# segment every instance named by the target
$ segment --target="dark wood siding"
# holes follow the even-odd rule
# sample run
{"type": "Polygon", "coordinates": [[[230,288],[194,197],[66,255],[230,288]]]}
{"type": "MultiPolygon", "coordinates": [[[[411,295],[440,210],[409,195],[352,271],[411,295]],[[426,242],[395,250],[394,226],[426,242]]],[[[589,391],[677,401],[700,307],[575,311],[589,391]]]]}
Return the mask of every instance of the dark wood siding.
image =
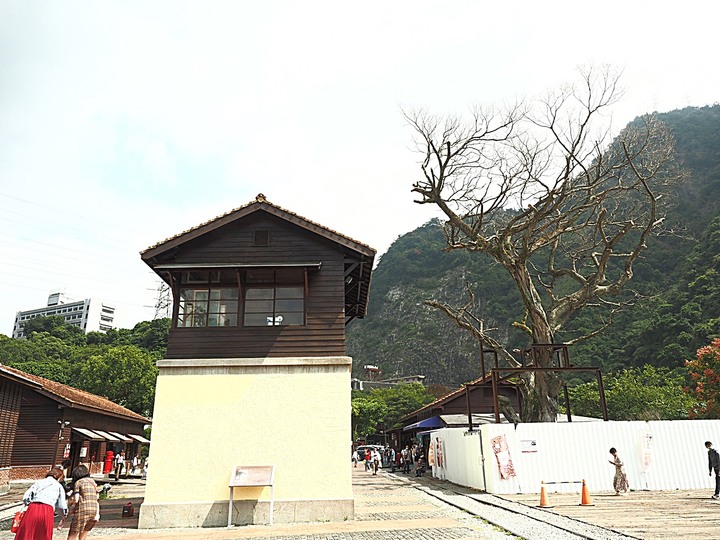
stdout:
{"type": "Polygon", "coordinates": [[[57,421],[61,419],[61,413],[56,402],[35,392],[26,389],[23,393],[11,463],[12,466],[51,465],[54,458],[58,443],[59,426],[57,421]]]}
{"type": "MultiPolygon", "coordinates": [[[[56,401],[28,388],[23,388],[19,413],[16,417],[17,427],[9,465],[16,467],[29,466],[49,466],[52,462],[61,463],[63,452],[66,444],[82,444],[82,437],[72,431],[74,427],[117,432],[124,435],[131,434],[143,435],[144,423],[69,407],[64,407],[56,401]],[[58,421],[70,422],[62,431],[62,438],[58,439],[60,434],[58,421]]],[[[0,379],[0,391],[3,383],[7,379],[0,379]]],[[[122,447],[120,443],[115,443],[118,447],[122,447]]],[[[135,443],[127,443],[129,447],[135,443]]]]}
{"type": "Polygon", "coordinates": [[[196,358],[237,358],[295,356],[336,356],[345,354],[344,267],[345,250],[333,242],[269,214],[259,213],[237,221],[183,245],[169,257],[162,258],[158,263],[191,264],[215,263],[230,264],[294,264],[310,262],[322,262],[321,269],[309,270],[306,326],[248,327],[171,328],[169,337],[167,359],[196,358]],[[259,229],[269,231],[269,244],[265,247],[254,246],[254,232],[259,229]]]}
{"type": "Polygon", "coordinates": [[[22,394],[22,386],[9,380],[0,378],[0,467],[7,467],[11,465],[12,450],[15,439],[16,428],[20,411],[21,398],[22,394]]]}

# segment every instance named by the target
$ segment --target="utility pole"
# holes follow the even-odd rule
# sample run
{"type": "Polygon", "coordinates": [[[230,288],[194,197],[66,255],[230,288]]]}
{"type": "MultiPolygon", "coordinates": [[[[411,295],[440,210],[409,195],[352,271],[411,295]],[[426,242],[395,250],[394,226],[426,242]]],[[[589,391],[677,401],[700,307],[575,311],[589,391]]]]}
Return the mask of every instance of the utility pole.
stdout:
{"type": "Polygon", "coordinates": [[[159,281],[156,292],[156,296],[154,320],[161,318],[167,318],[171,316],[170,312],[172,304],[170,292],[170,287],[163,281],[159,281]]]}

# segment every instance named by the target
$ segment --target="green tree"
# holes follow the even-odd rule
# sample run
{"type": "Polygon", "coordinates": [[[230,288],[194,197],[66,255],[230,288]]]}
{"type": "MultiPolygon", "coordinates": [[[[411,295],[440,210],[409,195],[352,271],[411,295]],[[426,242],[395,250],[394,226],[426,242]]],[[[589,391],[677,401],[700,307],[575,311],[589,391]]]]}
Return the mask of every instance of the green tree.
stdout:
{"type": "Polygon", "coordinates": [[[62,316],[37,317],[25,321],[24,328],[25,335],[31,338],[34,333],[46,333],[62,340],[69,345],[83,345],[87,342],[85,333],[79,326],[68,324],[62,316]]]}
{"type": "Polygon", "coordinates": [[[168,337],[172,321],[168,318],[161,318],[150,321],[144,321],[136,324],[132,330],[131,343],[152,352],[157,352],[163,358],[167,350],[168,337]]]}
{"type": "MultiPolygon", "coordinates": [[[[663,420],[686,419],[695,401],[684,391],[685,377],[681,372],[646,365],[641,368],[624,369],[604,377],[605,394],[609,418],[613,420],[663,420]]],[[[600,398],[597,383],[582,383],[569,389],[571,413],[583,416],[601,417],[600,398]]]]}
{"type": "Polygon", "coordinates": [[[691,411],[691,418],[720,418],[720,338],[716,338],[708,345],[697,350],[695,359],[686,361],[686,366],[693,384],[688,388],[688,392],[697,400],[691,411]]]}
{"type": "Polygon", "coordinates": [[[361,436],[365,437],[378,433],[380,423],[386,430],[399,427],[401,418],[414,411],[434,401],[435,397],[421,383],[411,383],[385,388],[378,388],[363,392],[357,391],[353,392],[352,406],[354,438],[361,436]]]}
{"type": "Polygon", "coordinates": [[[17,368],[19,364],[30,362],[41,362],[47,359],[43,350],[36,344],[28,340],[14,339],[0,334],[0,362],[17,368]]]}
{"type": "Polygon", "coordinates": [[[387,412],[387,408],[384,402],[372,396],[357,396],[352,399],[352,414],[353,440],[361,439],[378,432],[378,426],[383,420],[387,412]]]}
{"type": "Polygon", "coordinates": [[[155,364],[157,356],[134,346],[123,346],[111,347],[102,353],[89,356],[82,364],[79,370],[78,387],[85,390],[102,396],[139,414],[150,415],[154,400],[155,384],[158,370],[155,364]]]}
{"type": "Polygon", "coordinates": [[[421,383],[412,383],[410,384],[402,384],[388,388],[376,389],[371,390],[371,395],[377,399],[385,403],[387,410],[383,421],[387,429],[401,427],[400,420],[408,414],[434,401],[435,397],[421,383]]]}

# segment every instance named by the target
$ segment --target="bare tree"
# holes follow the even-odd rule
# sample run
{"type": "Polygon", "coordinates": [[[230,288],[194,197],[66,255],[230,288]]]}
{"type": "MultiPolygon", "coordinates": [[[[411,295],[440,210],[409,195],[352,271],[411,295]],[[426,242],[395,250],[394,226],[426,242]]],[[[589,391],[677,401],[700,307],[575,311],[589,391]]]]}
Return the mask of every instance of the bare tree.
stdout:
{"type": "MultiPolygon", "coordinates": [[[[662,231],[664,208],[672,187],[683,177],[674,159],[674,141],[668,130],[652,115],[625,129],[612,141],[608,128],[600,132],[597,127],[606,120],[605,113],[620,98],[619,75],[609,69],[581,71],[582,85],[561,90],[534,104],[521,103],[505,109],[474,110],[469,121],[452,118],[441,119],[422,112],[404,114],[415,131],[418,149],[423,155],[421,179],[412,186],[420,204],[435,204],[448,219],[444,225],[448,249],[464,249],[490,256],[508,272],[522,299],[526,313],[514,325],[526,333],[533,344],[553,344],[557,332],[581,309],[603,308],[602,323],[567,344],[595,335],[610,324],[613,312],[634,299],[627,285],[633,275],[633,266],[647,245],[648,238],[662,231]]],[[[523,374],[520,381],[524,397],[523,421],[555,421],[561,380],[550,371],[523,374]]],[[[517,367],[520,363],[482,324],[480,318],[471,311],[475,301],[470,290],[470,302],[460,307],[431,300],[426,302],[447,314],[455,323],[495,350],[506,366],[517,367]]],[[[549,352],[537,359],[541,367],[551,366],[552,356],[549,352]]]]}

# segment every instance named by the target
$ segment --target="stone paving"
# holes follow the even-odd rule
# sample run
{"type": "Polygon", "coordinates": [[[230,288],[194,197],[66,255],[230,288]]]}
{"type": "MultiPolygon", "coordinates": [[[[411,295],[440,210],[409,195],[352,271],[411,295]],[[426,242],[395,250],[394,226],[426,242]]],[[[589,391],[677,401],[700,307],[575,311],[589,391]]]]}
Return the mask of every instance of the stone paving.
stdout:
{"type": "MultiPolygon", "coordinates": [[[[141,540],[200,539],[217,540],[234,539],[257,540],[270,538],[284,540],[465,540],[473,539],[508,540],[515,538],[496,527],[441,501],[405,482],[381,472],[375,476],[358,467],[353,469],[353,477],[356,517],[355,521],[282,525],[262,525],[226,528],[138,530],[128,522],[126,527],[97,528],[90,534],[91,539],[141,540]]],[[[112,499],[114,512],[121,507],[126,499],[112,499]]],[[[116,486],[111,491],[111,496],[123,495],[123,486],[116,486]]],[[[11,540],[14,536],[8,531],[1,531],[0,540],[11,540]]],[[[54,539],[65,539],[68,535],[66,530],[55,532],[54,539]]],[[[106,527],[112,517],[102,513],[101,523],[106,527]]]]}
{"type": "MultiPolygon", "coordinates": [[[[616,496],[608,492],[592,495],[593,506],[580,506],[580,493],[548,493],[550,507],[544,510],[549,513],[580,520],[613,529],[634,537],[646,540],[681,540],[720,539],[720,501],[711,500],[712,489],[701,490],[650,491],[633,491],[625,496],[616,496]]],[[[535,507],[539,506],[539,495],[510,495],[502,496],[506,499],[535,507]]]]}
{"type": "MultiPolygon", "coordinates": [[[[593,506],[580,506],[580,494],[549,494],[551,508],[539,509],[539,495],[508,495],[501,498],[425,476],[417,478],[412,475],[390,474],[382,469],[376,477],[359,467],[353,470],[353,483],[356,502],[356,520],[338,523],[321,523],[206,529],[137,530],[137,520],[120,517],[122,505],[131,500],[138,506],[145,487],[140,483],[126,483],[115,485],[110,493],[113,498],[103,502],[102,519],[98,527],[90,534],[90,539],[143,540],[199,539],[218,540],[233,539],[258,540],[272,538],[282,540],[465,540],[473,539],[504,540],[516,538],[545,538],[555,540],[563,538],[596,538],[569,534],[577,525],[592,524],[605,528],[609,538],[616,538],[618,533],[646,540],[670,540],[720,539],[720,502],[709,499],[710,490],[694,491],[677,491],[633,492],[626,496],[616,497],[606,493],[592,494],[593,506]],[[512,509],[513,505],[521,506],[509,518],[495,519],[487,507],[496,506],[512,509]],[[533,516],[537,521],[530,525],[530,530],[516,527],[520,512],[533,516]],[[518,536],[513,536],[477,517],[478,515],[514,531],[518,536]],[[542,533],[543,522],[562,528],[561,532],[542,533]]],[[[14,510],[10,503],[19,499],[26,486],[14,484],[12,493],[0,496],[0,509],[11,515],[14,510]]],[[[11,540],[15,536],[6,530],[0,532],[0,540],[11,540]]],[[[67,538],[66,528],[53,536],[57,540],[67,538]]]]}

